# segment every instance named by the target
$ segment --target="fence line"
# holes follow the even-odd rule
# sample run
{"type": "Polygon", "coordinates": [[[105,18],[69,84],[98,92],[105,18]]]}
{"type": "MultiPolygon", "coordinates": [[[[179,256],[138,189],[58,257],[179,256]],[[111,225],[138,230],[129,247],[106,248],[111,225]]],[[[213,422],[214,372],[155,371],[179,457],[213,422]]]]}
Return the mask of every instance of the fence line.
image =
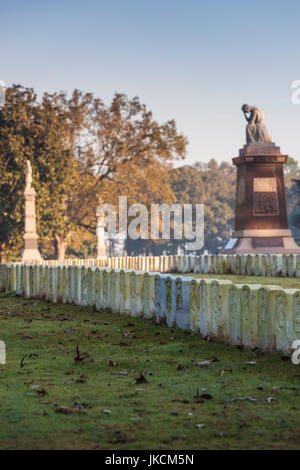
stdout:
{"type": "Polygon", "coordinates": [[[191,331],[236,345],[243,345],[247,347],[256,347],[266,350],[278,349],[289,353],[293,341],[300,338],[300,290],[255,284],[250,285],[234,284],[227,280],[201,279],[135,270],[105,268],[90,266],[56,266],[48,264],[37,264],[7,263],[0,265],[0,291],[8,293],[16,293],[23,296],[44,299],[53,302],[71,303],[76,305],[93,306],[97,311],[106,310],[116,313],[152,318],[160,323],[165,323],[169,326],[191,331]]]}
{"type": "Polygon", "coordinates": [[[114,257],[98,259],[67,259],[62,262],[55,260],[45,260],[42,264],[57,266],[87,266],[104,267],[112,269],[131,269],[149,272],[174,273],[191,273],[214,274],[237,274],[251,276],[292,277],[300,278],[300,255],[262,255],[212,255],[190,256],[147,256],[125,257],[114,257]]]}

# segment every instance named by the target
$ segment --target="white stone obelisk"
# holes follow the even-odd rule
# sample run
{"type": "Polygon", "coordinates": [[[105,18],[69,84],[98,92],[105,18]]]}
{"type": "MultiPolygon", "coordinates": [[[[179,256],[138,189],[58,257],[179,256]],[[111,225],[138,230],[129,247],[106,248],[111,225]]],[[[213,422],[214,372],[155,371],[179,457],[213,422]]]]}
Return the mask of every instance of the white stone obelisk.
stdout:
{"type": "Polygon", "coordinates": [[[31,165],[29,160],[27,160],[26,175],[26,185],[24,193],[25,201],[25,229],[23,237],[24,239],[24,250],[22,254],[21,261],[24,262],[32,262],[39,261],[42,259],[38,249],[38,245],[37,243],[38,237],[36,229],[36,221],[35,202],[36,192],[32,186],[32,170],[31,165]]]}
{"type": "Polygon", "coordinates": [[[96,231],[97,235],[98,242],[97,249],[97,259],[107,258],[107,248],[105,238],[105,233],[103,217],[99,216],[96,218],[98,219],[96,231]]]}

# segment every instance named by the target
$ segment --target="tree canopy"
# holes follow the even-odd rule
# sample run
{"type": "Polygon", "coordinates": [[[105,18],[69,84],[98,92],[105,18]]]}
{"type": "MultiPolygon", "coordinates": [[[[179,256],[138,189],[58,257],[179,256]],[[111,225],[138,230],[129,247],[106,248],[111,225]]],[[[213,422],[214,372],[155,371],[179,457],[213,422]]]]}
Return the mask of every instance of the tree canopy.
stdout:
{"type": "MultiPolygon", "coordinates": [[[[39,247],[43,257],[62,259],[66,256],[96,257],[96,209],[100,202],[111,203],[118,209],[118,196],[127,196],[129,205],[141,203],[150,208],[151,204],[205,204],[205,250],[216,252],[224,246],[232,231],[234,222],[235,167],[227,162],[218,163],[213,159],[208,161],[200,159],[194,165],[185,165],[174,168],[172,163],[185,159],[187,139],[178,131],[174,120],[159,124],[154,118],[151,111],[136,97],[131,99],[117,92],[108,106],[92,94],[76,90],[69,96],[64,92],[50,94],[46,93],[39,99],[33,89],[15,85],[7,90],[5,104],[0,110],[0,243],[2,259],[19,260],[22,249],[25,174],[26,160],[30,160],[33,170],[33,183],[37,193],[36,204],[39,247]]],[[[285,170],[287,202],[290,225],[296,238],[300,238],[300,172],[296,160],[289,158],[285,170]]],[[[185,241],[177,240],[128,240],[126,244],[127,253],[175,253],[179,249],[183,250],[185,241]]]]}
{"type": "Polygon", "coordinates": [[[118,195],[125,194],[132,200],[146,203],[158,197],[170,198],[172,193],[168,180],[168,169],[175,159],[184,159],[187,141],[184,136],[178,133],[174,119],[162,124],[154,120],[152,115],[137,97],[130,99],[125,94],[116,94],[108,106],[91,94],[75,90],[70,98],[64,93],[44,94],[40,101],[33,89],[15,85],[7,90],[5,106],[0,110],[0,237],[2,255],[16,260],[22,251],[23,213],[23,196],[26,160],[30,160],[33,170],[34,185],[37,192],[37,224],[42,256],[63,258],[69,243],[73,244],[71,249],[81,251],[85,242],[91,242],[91,234],[95,235],[96,217],[96,208],[100,200],[115,202],[118,195]]]}

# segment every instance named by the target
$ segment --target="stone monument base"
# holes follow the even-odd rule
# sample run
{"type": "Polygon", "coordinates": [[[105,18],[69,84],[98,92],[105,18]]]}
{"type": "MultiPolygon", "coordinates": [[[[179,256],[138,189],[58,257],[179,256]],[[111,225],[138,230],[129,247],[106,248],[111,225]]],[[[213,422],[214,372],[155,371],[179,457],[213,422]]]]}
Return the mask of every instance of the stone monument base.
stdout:
{"type": "Polygon", "coordinates": [[[38,249],[37,243],[38,237],[36,234],[26,234],[22,237],[24,238],[25,245],[23,253],[22,252],[21,262],[31,262],[39,261],[43,260],[38,249]]]}
{"type": "Polygon", "coordinates": [[[221,254],[300,254],[300,248],[296,243],[292,235],[290,230],[249,230],[245,230],[243,234],[238,232],[234,232],[231,239],[230,239],[225,247],[221,252],[221,254]],[[260,233],[265,231],[265,234],[260,233]]]}
{"type": "Polygon", "coordinates": [[[232,160],[237,169],[237,179],[235,213],[235,229],[230,240],[220,254],[300,254],[300,248],[296,243],[288,226],[284,181],[283,166],[287,160],[287,155],[282,155],[279,148],[273,143],[259,143],[246,145],[239,151],[239,156],[232,160]]]}

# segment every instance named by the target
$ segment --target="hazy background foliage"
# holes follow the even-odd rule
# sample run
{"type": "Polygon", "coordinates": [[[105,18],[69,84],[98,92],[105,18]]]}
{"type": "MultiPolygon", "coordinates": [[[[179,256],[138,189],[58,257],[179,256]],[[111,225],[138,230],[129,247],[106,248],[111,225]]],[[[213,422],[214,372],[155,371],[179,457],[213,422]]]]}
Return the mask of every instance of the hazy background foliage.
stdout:
{"type": "MultiPolygon", "coordinates": [[[[202,251],[216,252],[223,247],[233,230],[234,214],[235,182],[236,174],[233,165],[202,156],[192,165],[173,166],[176,160],[185,160],[187,139],[178,131],[174,120],[159,124],[143,103],[135,96],[132,100],[123,94],[115,94],[110,104],[106,105],[92,94],[75,90],[70,97],[64,92],[51,94],[45,93],[40,100],[33,89],[15,85],[7,90],[5,106],[0,109],[0,230],[1,260],[19,260],[23,246],[23,229],[25,173],[26,159],[30,160],[33,170],[33,183],[37,192],[36,205],[40,252],[45,259],[71,257],[95,257],[97,244],[96,233],[96,207],[102,202],[113,204],[118,208],[118,196],[128,196],[128,204],[143,203],[149,208],[154,203],[205,204],[205,245],[202,251]]],[[[300,192],[300,171],[296,161],[290,157],[285,169],[287,201],[290,225],[296,238],[300,238],[299,196],[300,192]]],[[[151,254],[184,252],[184,241],[172,240],[128,240],[124,248],[128,254],[151,254]]],[[[114,255],[114,247],[111,243],[110,253],[114,255]]]]}

